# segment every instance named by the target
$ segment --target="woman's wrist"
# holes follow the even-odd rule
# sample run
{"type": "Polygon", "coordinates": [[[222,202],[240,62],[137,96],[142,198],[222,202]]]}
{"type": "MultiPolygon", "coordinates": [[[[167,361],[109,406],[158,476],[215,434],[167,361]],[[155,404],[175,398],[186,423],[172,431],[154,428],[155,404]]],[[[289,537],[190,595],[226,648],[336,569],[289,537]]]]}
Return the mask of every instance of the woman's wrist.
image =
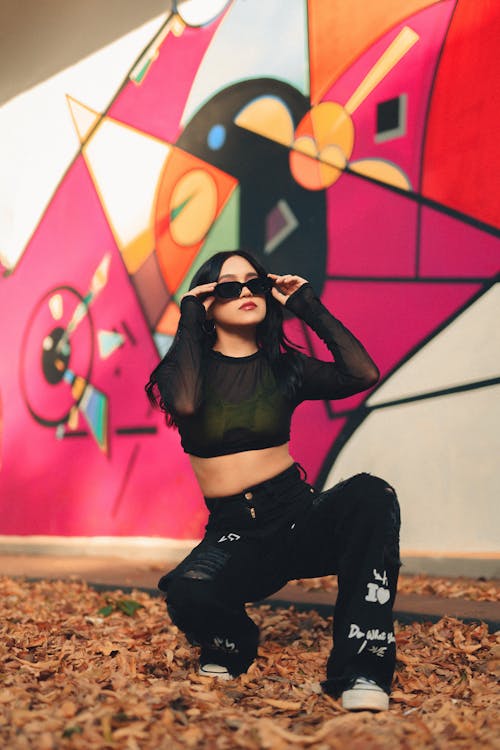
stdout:
{"type": "Polygon", "coordinates": [[[206,318],[206,310],[200,298],[195,295],[187,294],[182,297],[180,304],[181,320],[188,323],[198,323],[202,324],[206,318]]]}
{"type": "Polygon", "coordinates": [[[313,288],[309,282],[304,283],[298,289],[289,296],[284,306],[300,317],[302,317],[302,313],[309,310],[311,303],[318,299],[313,288]]]}

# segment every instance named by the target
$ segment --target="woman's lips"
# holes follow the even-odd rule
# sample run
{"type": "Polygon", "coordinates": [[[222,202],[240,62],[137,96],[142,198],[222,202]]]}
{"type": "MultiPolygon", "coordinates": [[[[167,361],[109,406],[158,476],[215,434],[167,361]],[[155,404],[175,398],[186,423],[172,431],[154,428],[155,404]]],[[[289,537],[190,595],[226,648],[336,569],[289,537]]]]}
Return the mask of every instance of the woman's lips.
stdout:
{"type": "Polygon", "coordinates": [[[239,309],[246,310],[254,309],[258,306],[254,303],[252,302],[247,302],[242,305],[241,305],[239,309]]]}

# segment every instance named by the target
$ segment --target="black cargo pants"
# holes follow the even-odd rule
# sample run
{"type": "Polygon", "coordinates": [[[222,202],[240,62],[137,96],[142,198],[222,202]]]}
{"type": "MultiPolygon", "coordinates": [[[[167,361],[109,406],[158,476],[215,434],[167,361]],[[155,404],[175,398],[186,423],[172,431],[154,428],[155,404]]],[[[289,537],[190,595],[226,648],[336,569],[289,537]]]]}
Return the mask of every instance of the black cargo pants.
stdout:
{"type": "Polygon", "coordinates": [[[334,613],[333,648],[328,660],[323,690],[337,696],[360,675],[372,679],[389,693],[395,664],[395,644],[392,615],[399,569],[399,505],[394,489],[380,478],[365,473],[354,476],[321,493],[302,480],[296,464],[273,478],[230,497],[206,499],[210,514],[204,538],[176,568],[160,579],[159,588],[166,596],[167,607],[173,621],[194,645],[201,646],[200,664],[213,663],[224,665],[235,676],[247,670],[257,654],[259,630],[246,612],[245,603],[258,601],[275,592],[292,579],[337,574],[339,591],[334,613]]]}

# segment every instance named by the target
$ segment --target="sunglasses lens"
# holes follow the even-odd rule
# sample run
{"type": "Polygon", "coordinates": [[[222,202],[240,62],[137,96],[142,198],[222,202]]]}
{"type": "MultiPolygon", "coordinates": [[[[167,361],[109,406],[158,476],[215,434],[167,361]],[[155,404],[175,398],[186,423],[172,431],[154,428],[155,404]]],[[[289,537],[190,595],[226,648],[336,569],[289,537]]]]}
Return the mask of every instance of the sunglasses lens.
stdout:
{"type": "Polygon", "coordinates": [[[237,281],[223,282],[216,286],[214,292],[216,296],[222,299],[235,299],[239,297],[244,287],[248,288],[252,294],[261,295],[269,292],[273,285],[273,282],[269,279],[265,277],[257,277],[249,280],[244,284],[237,281]]]}
{"type": "Polygon", "coordinates": [[[259,277],[249,280],[246,284],[247,288],[254,294],[264,294],[270,290],[272,286],[272,281],[265,277],[259,277]]]}
{"type": "Polygon", "coordinates": [[[240,283],[235,281],[236,282],[225,282],[218,284],[215,288],[215,293],[219,298],[226,299],[232,299],[237,298],[241,295],[242,286],[240,283]]]}

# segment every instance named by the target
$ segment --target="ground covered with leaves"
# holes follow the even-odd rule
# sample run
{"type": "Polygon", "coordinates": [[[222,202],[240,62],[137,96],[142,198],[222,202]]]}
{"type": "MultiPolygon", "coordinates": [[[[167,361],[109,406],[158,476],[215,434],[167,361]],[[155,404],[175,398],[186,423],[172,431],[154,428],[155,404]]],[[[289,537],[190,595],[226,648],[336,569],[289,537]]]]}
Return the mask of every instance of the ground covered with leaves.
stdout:
{"type": "Polygon", "coordinates": [[[98,593],[82,582],[44,581],[35,583],[0,577],[0,746],[5,750],[101,749],[154,750],[185,748],[272,750],[301,748],[361,750],[403,748],[499,748],[500,726],[498,675],[500,660],[500,634],[489,633],[485,624],[466,625],[454,619],[396,627],[398,662],[390,711],[380,714],[345,712],[336,701],[320,692],[319,684],[331,644],[331,620],[314,613],[262,606],[249,608],[263,635],[258,659],[248,673],[229,683],[197,676],[196,653],[166,615],[163,600],[141,592],[98,593]]]}
{"type": "MultiPolygon", "coordinates": [[[[496,580],[462,578],[464,577],[449,578],[421,575],[399,575],[398,590],[399,594],[415,594],[423,596],[432,596],[451,599],[463,599],[477,601],[483,601],[500,602],[500,582],[496,580]]],[[[306,590],[316,590],[337,591],[337,576],[326,576],[320,578],[302,579],[292,582],[306,590]]]]}

